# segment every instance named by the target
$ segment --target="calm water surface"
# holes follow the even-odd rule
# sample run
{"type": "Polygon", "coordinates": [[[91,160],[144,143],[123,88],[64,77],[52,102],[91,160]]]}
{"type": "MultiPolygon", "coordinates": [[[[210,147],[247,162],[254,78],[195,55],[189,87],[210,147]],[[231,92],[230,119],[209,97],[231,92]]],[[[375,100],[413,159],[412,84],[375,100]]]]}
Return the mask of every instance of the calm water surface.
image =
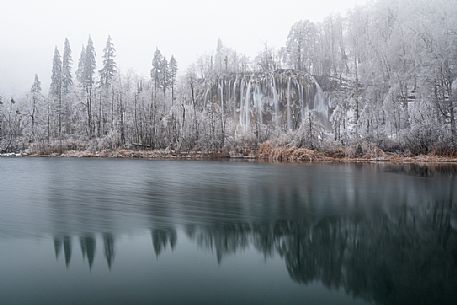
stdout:
{"type": "Polygon", "coordinates": [[[0,305],[65,304],[321,304],[457,304],[457,168],[452,166],[335,165],[327,164],[305,165],[285,165],[238,162],[214,162],[20,158],[16,159],[0,159],[0,305]]]}

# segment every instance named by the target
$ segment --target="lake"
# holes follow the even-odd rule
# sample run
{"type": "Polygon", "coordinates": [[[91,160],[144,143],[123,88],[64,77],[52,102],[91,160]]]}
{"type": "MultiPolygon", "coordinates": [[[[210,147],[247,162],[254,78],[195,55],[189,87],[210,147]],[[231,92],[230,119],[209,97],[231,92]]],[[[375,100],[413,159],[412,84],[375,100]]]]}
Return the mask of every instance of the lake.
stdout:
{"type": "Polygon", "coordinates": [[[272,164],[252,162],[160,161],[95,159],[32,158],[2,158],[0,162],[0,305],[45,304],[273,304],[457,304],[457,167],[449,165],[428,166],[380,164],[272,164]]]}

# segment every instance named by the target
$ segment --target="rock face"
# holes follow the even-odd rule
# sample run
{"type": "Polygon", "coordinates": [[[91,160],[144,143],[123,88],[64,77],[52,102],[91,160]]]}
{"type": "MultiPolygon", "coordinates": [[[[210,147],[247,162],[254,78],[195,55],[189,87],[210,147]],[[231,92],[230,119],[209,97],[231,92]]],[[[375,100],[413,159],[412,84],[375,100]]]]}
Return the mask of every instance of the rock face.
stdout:
{"type": "Polygon", "coordinates": [[[238,132],[249,133],[256,125],[267,125],[284,131],[297,129],[307,120],[310,113],[324,122],[329,122],[329,106],[327,98],[319,84],[312,75],[292,70],[277,70],[269,73],[252,73],[219,75],[210,79],[201,79],[199,92],[196,102],[205,107],[217,105],[224,123],[231,119],[238,132]]]}

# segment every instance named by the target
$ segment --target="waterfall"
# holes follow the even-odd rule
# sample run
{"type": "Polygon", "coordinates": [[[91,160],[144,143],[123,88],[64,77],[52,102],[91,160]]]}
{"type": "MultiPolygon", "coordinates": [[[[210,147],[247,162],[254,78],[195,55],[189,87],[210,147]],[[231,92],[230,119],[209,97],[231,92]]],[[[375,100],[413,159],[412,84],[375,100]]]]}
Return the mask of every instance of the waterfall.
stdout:
{"type": "Polygon", "coordinates": [[[250,115],[249,111],[251,110],[249,108],[250,106],[251,80],[250,78],[246,91],[245,102],[244,104],[245,108],[244,120],[245,118],[244,127],[244,131],[247,132],[249,131],[250,123],[250,115]]]}
{"type": "Polygon", "coordinates": [[[224,94],[223,96],[224,90],[224,82],[223,79],[220,83],[219,87],[220,91],[221,99],[221,111],[222,123],[223,125],[225,121],[225,117],[224,102],[224,94]]]}
{"type": "Polygon", "coordinates": [[[239,115],[239,122],[240,126],[244,126],[243,113],[243,93],[245,85],[245,82],[243,77],[240,82],[240,98],[239,115]]]}
{"type": "Polygon", "coordinates": [[[322,88],[312,76],[300,74],[290,70],[279,71],[266,74],[258,72],[249,74],[226,75],[222,78],[203,81],[204,88],[200,96],[204,104],[216,102],[221,108],[221,117],[224,123],[234,123],[238,132],[249,133],[252,129],[254,124],[267,124],[273,128],[279,129],[292,130],[299,124],[303,124],[307,117],[308,111],[313,111],[325,124],[328,120],[328,106],[329,102],[322,88]]]}
{"type": "Polygon", "coordinates": [[[238,80],[238,76],[237,76],[233,84],[233,91],[232,96],[230,100],[231,103],[233,103],[233,110],[234,108],[233,115],[233,122],[236,122],[236,85],[238,80]]]}
{"type": "Polygon", "coordinates": [[[280,126],[279,125],[279,114],[278,116],[279,109],[277,92],[276,87],[276,83],[274,75],[272,75],[271,83],[271,87],[273,95],[274,113],[274,118],[276,127],[280,126]]]}
{"type": "Polygon", "coordinates": [[[261,85],[257,83],[256,82],[254,93],[254,103],[257,111],[256,120],[256,124],[258,121],[261,125],[263,123],[262,116],[262,100],[261,85]]]}
{"type": "Polygon", "coordinates": [[[303,123],[304,110],[304,106],[303,91],[303,87],[300,83],[300,80],[298,79],[295,81],[296,87],[297,85],[298,97],[300,108],[300,116],[303,123]]]}
{"type": "Polygon", "coordinates": [[[287,126],[288,130],[292,130],[291,112],[290,95],[290,89],[291,77],[288,78],[287,87],[286,97],[287,99],[287,126]]]}
{"type": "Polygon", "coordinates": [[[321,114],[327,119],[328,117],[328,108],[324,93],[322,89],[314,77],[313,76],[313,81],[315,85],[316,89],[316,91],[314,97],[314,111],[321,114]]]}

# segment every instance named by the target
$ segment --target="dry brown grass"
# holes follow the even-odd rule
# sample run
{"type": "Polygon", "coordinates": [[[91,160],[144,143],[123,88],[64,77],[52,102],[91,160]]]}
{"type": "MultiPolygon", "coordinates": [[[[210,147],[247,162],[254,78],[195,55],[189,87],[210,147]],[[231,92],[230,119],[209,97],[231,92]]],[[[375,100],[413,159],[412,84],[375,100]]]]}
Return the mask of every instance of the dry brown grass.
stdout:
{"type": "Polygon", "coordinates": [[[358,155],[355,148],[351,147],[332,150],[321,151],[302,148],[278,146],[274,146],[269,141],[260,146],[256,156],[257,159],[269,161],[288,162],[329,162],[333,161],[340,162],[381,162],[404,163],[434,163],[457,162],[457,157],[439,156],[435,155],[405,156],[393,153],[387,153],[376,146],[370,146],[364,147],[362,154],[358,155]]]}
{"type": "Polygon", "coordinates": [[[275,145],[268,141],[256,149],[252,147],[216,152],[205,152],[201,151],[179,152],[171,150],[136,150],[124,149],[93,151],[94,150],[74,150],[74,149],[59,151],[58,146],[51,146],[35,147],[35,149],[26,155],[33,156],[46,156],[98,158],[119,158],[142,159],[179,159],[183,160],[224,159],[230,158],[237,159],[255,159],[274,162],[381,162],[404,163],[434,163],[457,162],[457,157],[453,156],[441,156],[434,154],[417,156],[407,155],[401,155],[393,153],[387,153],[373,145],[368,145],[364,146],[361,154],[359,148],[355,147],[350,147],[320,150],[314,150],[303,148],[281,146],[275,145]]]}

